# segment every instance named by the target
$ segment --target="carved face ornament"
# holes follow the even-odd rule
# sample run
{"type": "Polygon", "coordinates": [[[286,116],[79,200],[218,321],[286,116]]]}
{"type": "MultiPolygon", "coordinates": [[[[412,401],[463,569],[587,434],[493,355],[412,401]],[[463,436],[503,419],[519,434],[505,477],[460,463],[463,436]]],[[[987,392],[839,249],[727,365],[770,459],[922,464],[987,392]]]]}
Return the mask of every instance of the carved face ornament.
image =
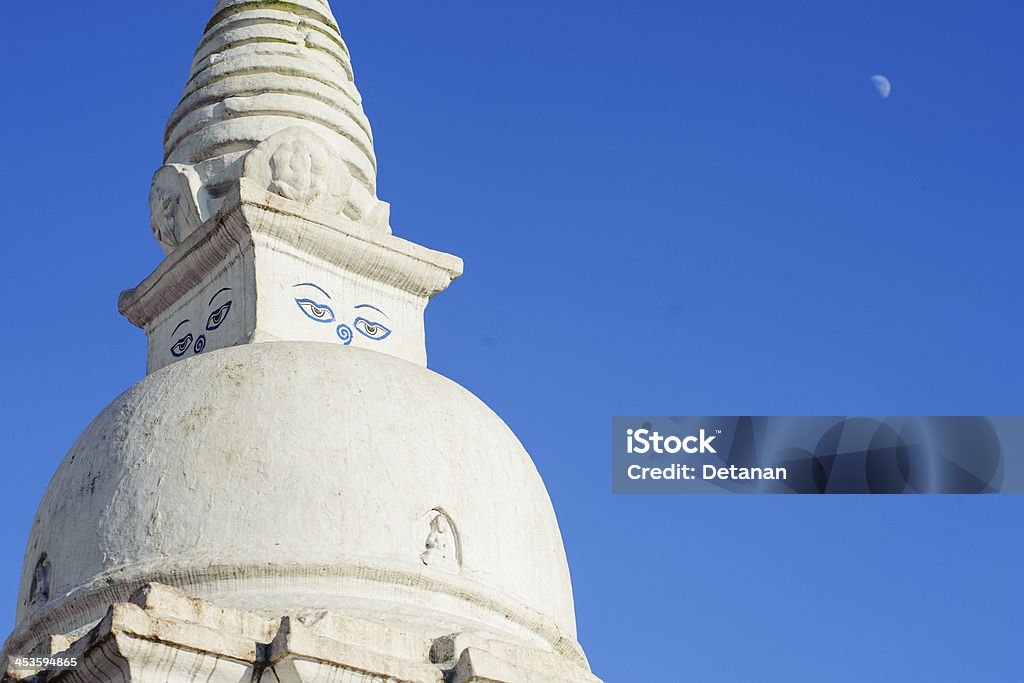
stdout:
{"type": "Polygon", "coordinates": [[[310,146],[305,139],[296,139],[283,142],[270,157],[271,176],[270,191],[292,200],[308,205],[312,204],[325,194],[326,188],[324,177],[330,172],[328,154],[321,149],[310,146]]]}
{"type": "Polygon", "coordinates": [[[150,205],[153,221],[153,230],[158,240],[162,243],[176,245],[178,241],[175,229],[177,206],[179,196],[167,187],[159,186],[154,186],[150,201],[150,205]]]}

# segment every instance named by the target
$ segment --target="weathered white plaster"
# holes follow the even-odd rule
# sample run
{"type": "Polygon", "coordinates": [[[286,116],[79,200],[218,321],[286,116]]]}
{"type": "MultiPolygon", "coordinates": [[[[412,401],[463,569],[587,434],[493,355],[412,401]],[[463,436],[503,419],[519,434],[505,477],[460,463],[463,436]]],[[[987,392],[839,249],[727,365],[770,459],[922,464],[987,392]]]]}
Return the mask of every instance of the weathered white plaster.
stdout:
{"type": "Polygon", "coordinates": [[[14,641],[20,644],[71,630],[102,616],[101,611],[148,581],[159,580],[228,607],[288,614],[303,609],[332,609],[355,615],[418,615],[452,625],[475,624],[580,662],[568,570],[552,506],[531,460],[509,429],[475,397],[454,383],[410,362],[361,349],[303,341],[244,345],[193,357],[153,373],[110,405],[81,436],[57,472],[43,500],[29,539],[14,641]],[[444,511],[458,535],[447,542],[456,562],[423,562],[435,511],[444,511]],[[29,604],[36,562],[44,552],[49,560],[50,598],[44,603],[29,604]]]}
{"type": "Polygon", "coordinates": [[[31,530],[19,594],[17,624],[0,657],[17,654],[70,652],[89,663],[60,681],[343,681],[431,683],[596,683],[576,636],[572,591],[563,545],[550,500],[531,459],[505,424],[467,390],[427,370],[423,314],[428,302],[462,273],[462,261],[393,236],[387,204],[377,199],[372,137],[353,82],[349,56],[326,1],[219,0],[198,51],[184,96],[167,127],[165,166],[156,173],[151,198],[152,228],[168,256],[144,282],[120,295],[119,310],[149,338],[148,375],[105,409],[76,441],[49,485],[31,530]]]}

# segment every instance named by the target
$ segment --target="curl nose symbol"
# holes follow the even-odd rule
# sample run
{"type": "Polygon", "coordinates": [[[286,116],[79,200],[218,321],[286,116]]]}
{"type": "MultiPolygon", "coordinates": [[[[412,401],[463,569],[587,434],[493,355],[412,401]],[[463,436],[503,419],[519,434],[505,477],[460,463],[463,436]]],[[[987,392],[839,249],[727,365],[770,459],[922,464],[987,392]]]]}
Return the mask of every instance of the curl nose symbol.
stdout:
{"type": "Polygon", "coordinates": [[[337,326],[336,333],[344,345],[349,345],[353,338],[353,333],[350,327],[344,323],[337,326]]]}

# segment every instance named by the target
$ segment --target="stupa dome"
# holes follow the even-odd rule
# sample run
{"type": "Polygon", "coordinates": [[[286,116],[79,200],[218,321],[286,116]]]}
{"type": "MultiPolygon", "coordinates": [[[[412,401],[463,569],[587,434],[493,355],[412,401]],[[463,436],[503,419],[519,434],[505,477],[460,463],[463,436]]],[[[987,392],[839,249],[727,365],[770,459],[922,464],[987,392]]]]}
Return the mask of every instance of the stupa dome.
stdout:
{"type": "Polygon", "coordinates": [[[398,623],[415,623],[419,632],[441,634],[468,624],[586,665],[576,640],[572,592],[561,537],[546,490],[531,460],[509,428],[476,397],[450,380],[405,360],[362,349],[310,342],[276,342],[233,347],[189,358],[149,375],[105,408],[74,445],[49,485],[30,533],[13,642],[28,642],[49,633],[68,633],[102,617],[109,603],[124,599],[145,582],[158,581],[227,607],[274,615],[326,609],[398,623]],[[47,596],[38,596],[39,562],[46,562],[47,596]]]}

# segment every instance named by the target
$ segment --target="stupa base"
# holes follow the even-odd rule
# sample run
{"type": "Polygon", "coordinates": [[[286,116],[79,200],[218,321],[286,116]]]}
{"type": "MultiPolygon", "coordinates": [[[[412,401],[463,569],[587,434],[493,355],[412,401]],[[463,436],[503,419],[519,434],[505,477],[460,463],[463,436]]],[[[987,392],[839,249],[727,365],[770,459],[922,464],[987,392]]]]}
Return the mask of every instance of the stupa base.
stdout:
{"type": "Polygon", "coordinates": [[[497,634],[483,631],[467,631],[435,637],[418,629],[407,630],[376,621],[329,612],[269,619],[257,614],[224,608],[161,584],[147,584],[125,602],[112,604],[98,624],[82,635],[54,635],[34,650],[3,662],[4,683],[16,681],[75,683],[133,682],[290,683],[536,683],[601,683],[594,675],[557,654],[511,642],[497,634]],[[30,667],[32,659],[68,667],[46,669],[30,667]]]}

